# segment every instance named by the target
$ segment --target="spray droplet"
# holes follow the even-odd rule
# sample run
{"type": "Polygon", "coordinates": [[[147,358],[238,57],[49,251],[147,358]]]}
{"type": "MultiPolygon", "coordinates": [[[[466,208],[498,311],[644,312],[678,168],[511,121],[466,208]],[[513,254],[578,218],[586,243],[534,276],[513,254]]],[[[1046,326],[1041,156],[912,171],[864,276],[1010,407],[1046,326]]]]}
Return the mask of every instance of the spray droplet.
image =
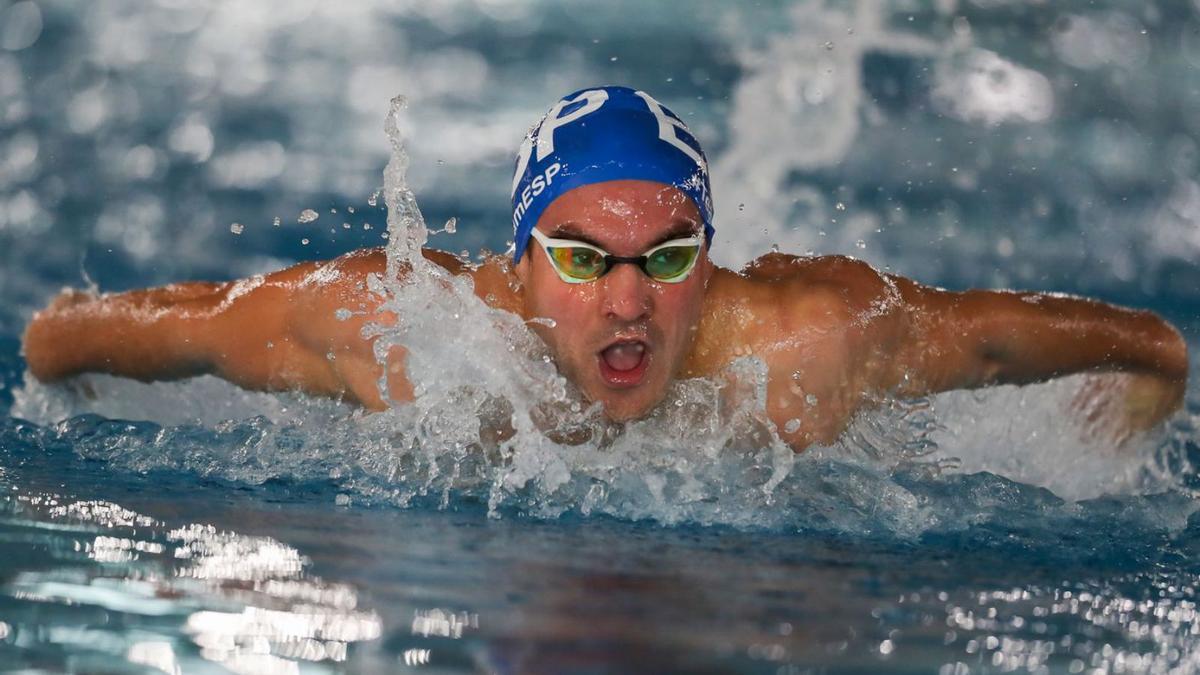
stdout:
{"type": "Polygon", "coordinates": [[[860,239],[855,242],[855,246],[860,249],[865,249],[867,246],[865,240],[860,239]]]}
{"type": "Polygon", "coordinates": [[[739,211],[744,211],[745,207],[745,204],[743,203],[739,203],[738,208],[739,211]]]}
{"type": "Polygon", "coordinates": [[[301,244],[307,246],[310,242],[311,241],[307,238],[302,238],[301,240],[301,244]]]}
{"type": "Polygon", "coordinates": [[[838,201],[835,205],[835,209],[839,211],[845,211],[846,209],[846,205],[842,202],[838,201]]]}
{"type": "Polygon", "coordinates": [[[281,223],[281,218],[277,216],[273,218],[273,226],[276,227],[280,227],[281,223]]]}
{"type": "Polygon", "coordinates": [[[811,394],[807,394],[805,397],[806,404],[810,406],[814,406],[818,404],[819,400],[815,395],[811,394]]]}
{"type": "Polygon", "coordinates": [[[348,213],[353,214],[355,213],[355,208],[352,206],[348,206],[347,209],[348,213]]]}
{"type": "Polygon", "coordinates": [[[239,235],[243,233],[244,229],[243,225],[235,222],[230,225],[230,232],[236,235],[239,235]]]}
{"type": "Polygon", "coordinates": [[[372,229],[370,224],[368,223],[364,223],[363,225],[363,229],[365,230],[369,230],[372,229]]]}
{"type": "Polygon", "coordinates": [[[298,215],[298,222],[303,223],[309,223],[315,221],[319,218],[319,214],[314,209],[305,209],[298,215]]]}
{"type": "Polygon", "coordinates": [[[377,190],[369,196],[368,201],[368,205],[373,207],[377,206],[379,197],[381,192],[377,190]]]}
{"type": "Polygon", "coordinates": [[[340,308],[335,311],[335,318],[340,321],[345,321],[349,319],[352,315],[351,311],[346,308],[340,308]]]}
{"type": "Polygon", "coordinates": [[[331,214],[337,214],[337,212],[338,212],[336,208],[331,208],[330,211],[331,214]]]}
{"type": "Polygon", "coordinates": [[[456,230],[457,219],[454,217],[450,217],[446,222],[443,229],[447,233],[454,234],[456,230]]]}
{"type": "Polygon", "coordinates": [[[787,421],[784,427],[784,431],[789,434],[794,433],[800,428],[801,424],[801,420],[796,418],[787,421]]]}
{"type": "Polygon", "coordinates": [[[829,41],[825,42],[824,47],[828,50],[833,50],[834,48],[834,44],[832,41],[829,41]]]}
{"type": "Polygon", "coordinates": [[[616,62],[618,61],[618,57],[617,56],[613,56],[611,57],[610,58],[610,62],[616,62]]]}
{"type": "Polygon", "coordinates": [[[268,341],[265,346],[269,349],[273,349],[274,348],[274,344],[272,341],[268,341]]]}
{"type": "Polygon", "coordinates": [[[350,223],[348,222],[344,222],[342,226],[343,228],[348,230],[352,227],[350,223]]]}
{"type": "Polygon", "coordinates": [[[778,243],[773,243],[770,248],[771,253],[779,253],[780,251],[780,247],[778,243]]]}

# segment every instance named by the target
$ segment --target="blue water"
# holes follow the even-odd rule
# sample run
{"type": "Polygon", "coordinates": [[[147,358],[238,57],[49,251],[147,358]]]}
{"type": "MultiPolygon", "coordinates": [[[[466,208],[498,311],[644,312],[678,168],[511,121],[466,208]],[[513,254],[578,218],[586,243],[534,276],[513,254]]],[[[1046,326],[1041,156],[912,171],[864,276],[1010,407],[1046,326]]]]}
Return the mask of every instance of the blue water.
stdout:
{"type": "MultiPolygon", "coordinates": [[[[409,181],[432,228],[456,216],[457,233],[433,235],[431,244],[453,250],[503,249],[511,155],[526,126],[558,95],[596,81],[642,86],[682,115],[705,142],[714,168],[718,262],[735,266],[775,244],[794,253],[850,253],[891,271],[950,288],[1007,286],[1088,294],[1159,311],[1182,328],[1195,355],[1200,344],[1200,6],[1186,2],[1040,4],[971,2],[688,4],[607,3],[584,12],[546,3],[261,2],[219,6],[183,0],[74,3],[39,0],[0,5],[0,510],[0,672],[744,672],[765,673],[1200,672],[1198,480],[1200,387],[1189,386],[1187,409],[1165,428],[1124,451],[1086,443],[1065,409],[1080,381],[936,397],[865,414],[840,443],[791,460],[766,444],[688,445],[667,422],[652,420],[597,452],[520,455],[533,463],[512,466],[466,447],[405,415],[373,416],[301,396],[244,394],[211,378],[152,386],[95,376],[47,389],[25,379],[18,340],[29,315],[65,284],[115,290],[190,278],[233,278],[384,242],[385,212],[377,196],[389,148],[382,126],[392,95],[405,94],[409,181]]],[[[714,427],[755,434],[750,414],[713,420],[714,427]]]]}

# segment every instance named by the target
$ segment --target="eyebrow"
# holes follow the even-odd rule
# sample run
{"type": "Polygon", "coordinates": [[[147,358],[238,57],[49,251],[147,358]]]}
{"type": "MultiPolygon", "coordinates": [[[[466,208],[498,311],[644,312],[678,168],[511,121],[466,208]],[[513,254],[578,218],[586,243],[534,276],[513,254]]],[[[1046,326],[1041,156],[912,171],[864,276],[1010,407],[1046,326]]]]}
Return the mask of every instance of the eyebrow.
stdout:
{"type": "MultiPolygon", "coordinates": [[[[692,236],[699,234],[696,223],[690,219],[680,218],[675,220],[667,231],[653,242],[648,248],[676,239],[692,236]]],[[[605,246],[583,232],[577,223],[568,221],[557,225],[549,235],[554,238],[562,238],[576,240],[607,250],[605,246]]]]}

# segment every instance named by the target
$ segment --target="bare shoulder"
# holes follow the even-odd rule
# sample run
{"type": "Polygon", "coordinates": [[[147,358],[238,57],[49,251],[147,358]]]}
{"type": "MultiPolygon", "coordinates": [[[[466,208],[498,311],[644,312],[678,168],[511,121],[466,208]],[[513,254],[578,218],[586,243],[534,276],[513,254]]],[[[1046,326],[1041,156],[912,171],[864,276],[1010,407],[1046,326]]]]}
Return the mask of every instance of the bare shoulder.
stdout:
{"type": "Polygon", "coordinates": [[[831,316],[843,320],[853,318],[866,319],[892,309],[899,301],[899,292],[893,278],[883,274],[865,262],[846,256],[798,256],[771,252],[749,263],[739,274],[749,284],[759,289],[775,304],[793,313],[798,310],[805,310],[806,319],[811,319],[813,314],[831,316]]]}

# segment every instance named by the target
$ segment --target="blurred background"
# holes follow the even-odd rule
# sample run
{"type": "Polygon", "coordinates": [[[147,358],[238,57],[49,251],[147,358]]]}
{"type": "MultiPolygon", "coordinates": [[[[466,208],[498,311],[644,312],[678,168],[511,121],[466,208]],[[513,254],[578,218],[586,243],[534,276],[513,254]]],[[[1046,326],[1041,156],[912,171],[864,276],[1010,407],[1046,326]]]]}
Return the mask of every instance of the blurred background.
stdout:
{"type": "Polygon", "coordinates": [[[456,251],[503,250],[510,235],[508,193],[513,152],[528,127],[558,96],[591,84],[624,84],[648,91],[686,120],[706,147],[714,172],[718,262],[736,267],[775,245],[788,252],[847,253],[925,282],[951,287],[1016,287],[1084,293],[1191,317],[1200,309],[1200,0],[1019,1],[1015,0],[897,0],[890,2],[519,2],[504,0],[357,0],[340,4],[309,0],[0,0],[0,353],[13,354],[27,316],[61,286],[95,283],[104,291],[193,278],[225,279],[382,243],[385,213],[374,198],[390,150],[382,128],[390,97],[402,93],[411,102],[404,131],[413,162],[408,176],[432,229],[455,216],[458,233],[433,236],[432,245],[456,251]]]}

